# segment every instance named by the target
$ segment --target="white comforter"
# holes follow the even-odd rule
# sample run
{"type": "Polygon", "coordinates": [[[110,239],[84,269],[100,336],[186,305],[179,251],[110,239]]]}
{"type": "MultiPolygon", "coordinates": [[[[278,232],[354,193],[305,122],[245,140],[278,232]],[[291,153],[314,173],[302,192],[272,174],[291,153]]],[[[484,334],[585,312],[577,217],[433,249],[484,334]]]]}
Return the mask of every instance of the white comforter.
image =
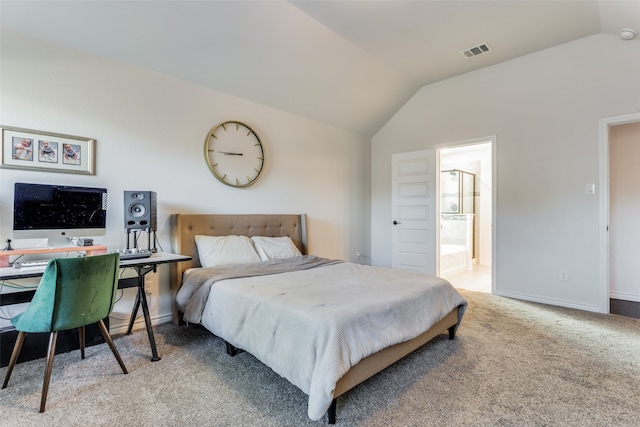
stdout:
{"type": "MultiPolygon", "coordinates": [[[[213,333],[239,348],[246,350],[309,395],[308,415],[313,421],[322,418],[331,404],[336,383],[349,369],[363,358],[387,347],[416,337],[446,316],[454,308],[460,306],[459,322],[466,307],[466,300],[445,280],[417,273],[345,263],[340,263],[301,271],[217,281],[211,288],[200,323],[213,333]]],[[[183,301],[187,299],[182,289],[178,299],[183,301]]]]}

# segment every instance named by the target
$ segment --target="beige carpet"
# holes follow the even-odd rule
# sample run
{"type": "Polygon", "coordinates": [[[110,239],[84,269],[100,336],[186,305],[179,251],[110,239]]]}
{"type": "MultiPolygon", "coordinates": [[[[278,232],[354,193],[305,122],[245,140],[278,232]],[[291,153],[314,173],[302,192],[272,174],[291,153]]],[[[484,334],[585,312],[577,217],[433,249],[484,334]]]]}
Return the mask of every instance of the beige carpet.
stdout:
{"type": "MultiPolygon", "coordinates": [[[[640,426],[640,320],[610,315],[601,315],[523,302],[462,290],[470,306],[455,341],[448,340],[446,334],[346,394],[338,399],[337,426],[640,426]]],[[[7,389],[0,391],[0,426],[288,426],[323,425],[327,421],[312,422],[306,415],[306,395],[245,352],[233,358],[225,353],[223,342],[202,329],[163,324],[155,328],[161,361],[151,363],[147,334],[141,331],[115,340],[130,373],[123,375],[105,344],[87,349],[87,359],[80,361],[78,351],[56,356],[46,413],[38,414],[44,360],[34,361],[17,365],[7,389]]],[[[1,368],[0,377],[4,377],[7,368],[1,368]]]]}

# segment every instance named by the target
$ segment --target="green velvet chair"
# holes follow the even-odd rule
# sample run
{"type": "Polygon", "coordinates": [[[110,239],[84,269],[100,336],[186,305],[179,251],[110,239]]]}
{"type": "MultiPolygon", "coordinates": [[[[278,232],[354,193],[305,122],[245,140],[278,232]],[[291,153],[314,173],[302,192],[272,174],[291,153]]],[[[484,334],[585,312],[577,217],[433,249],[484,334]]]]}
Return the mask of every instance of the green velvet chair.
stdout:
{"type": "Polygon", "coordinates": [[[2,387],[6,388],[23,344],[25,337],[28,333],[50,333],[46,365],[41,399],[40,412],[44,412],[54,357],[58,331],[79,328],[81,358],[84,359],[84,329],[86,325],[97,323],[104,338],[118,362],[124,374],[128,373],[103,321],[110,313],[114,305],[117,288],[119,265],[119,254],[112,254],[91,256],[78,258],[61,258],[51,260],[47,265],[35,294],[26,310],[12,318],[11,322],[18,332],[17,338],[2,387]]]}

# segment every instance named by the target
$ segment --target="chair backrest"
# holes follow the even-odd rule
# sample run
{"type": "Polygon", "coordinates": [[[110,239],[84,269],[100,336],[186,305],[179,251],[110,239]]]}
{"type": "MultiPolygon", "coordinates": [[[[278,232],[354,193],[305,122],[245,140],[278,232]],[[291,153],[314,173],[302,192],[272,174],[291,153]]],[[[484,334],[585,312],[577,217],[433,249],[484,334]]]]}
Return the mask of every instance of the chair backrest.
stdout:
{"type": "Polygon", "coordinates": [[[119,253],[75,258],[59,258],[51,260],[44,271],[41,281],[28,308],[17,320],[15,324],[17,330],[28,332],[47,332],[71,329],[94,323],[108,316],[114,305],[117,288],[119,265],[119,253]]]}

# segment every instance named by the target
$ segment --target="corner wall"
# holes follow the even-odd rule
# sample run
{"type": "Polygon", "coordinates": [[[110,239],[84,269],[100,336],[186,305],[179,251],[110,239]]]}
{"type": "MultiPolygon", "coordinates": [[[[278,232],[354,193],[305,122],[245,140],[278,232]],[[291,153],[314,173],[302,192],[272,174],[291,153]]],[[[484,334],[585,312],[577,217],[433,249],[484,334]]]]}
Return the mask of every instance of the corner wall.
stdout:
{"type": "Polygon", "coordinates": [[[601,192],[591,195],[584,194],[586,184],[599,182],[599,119],[640,111],[640,40],[625,42],[616,37],[599,34],[423,87],[372,139],[371,228],[372,265],[391,265],[391,185],[391,154],[431,148],[435,145],[497,135],[497,180],[494,184],[497,200],[494,225],[497,229],[496,254],[493,264],[497,277],[496,294],[595,311],[602,311],[599,214],[601,192]],[[560,269],[568,269],[570,281],[559,281],[560,269]]]}

